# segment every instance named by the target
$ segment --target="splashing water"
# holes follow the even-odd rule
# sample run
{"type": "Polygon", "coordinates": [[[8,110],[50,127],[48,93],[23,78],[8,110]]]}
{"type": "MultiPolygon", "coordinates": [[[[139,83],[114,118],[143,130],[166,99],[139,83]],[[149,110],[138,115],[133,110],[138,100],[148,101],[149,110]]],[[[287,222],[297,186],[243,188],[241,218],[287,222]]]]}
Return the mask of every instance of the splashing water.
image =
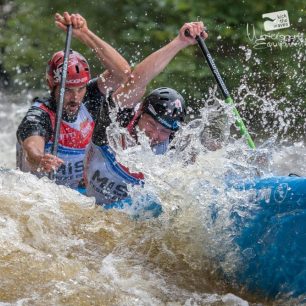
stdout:
{"type": "Polygon", "coordinates": [[[16,138],[15,133],[16,135],[17,126],[20,122],[29,105],[28,103],[31,99],[31,95],[29,94],[26,99],[26,104],[21,104],[19,99],[25,99],[21,96],[10,96],[4,95],[0,90],[0,121],[1,125],[0,136],[0,145],[1,149],[0,154],[0,166],[5,167],[11,168],[15,168],[16,163],[15,152],[16,138]]]}
{"type": "MultiPolygon", "coordinates": [[[[301,175],[306,175],[305,145],[302,140],[285,142],[283,135],[290,132],[290,127],[298,121],[293,112],[281,108],[282,101],[270,97],[274,89],[264,95],[259,95],[256,90],[248,86],[248,80],[244,79],[234,98],[244,114],[243,106],[251,99],[255,100],[262,116],[258,123],[255,112],[249,121],[256,122],[251,128],[261,146],[255,151],[249,150],[244,142],[231,127],[234,121],[231,107],[216,98],[216,89],[212,90],[197,118],[186,124],[172,143],[174,148],[164,155],[154,155],[145,136],[140,134],[141,145],[123,151],[116,144],[116,134],[125,132],[114,123],[109,132],[119,160],[133,171],[142,171],[146,178],[145,187],[129,188],[132,198],[150,195],[163,204],[163,214],[157,219],[138,221],[119,211],[105,211],[94,205],[94,199],[85,197],[72,190],[52,184],[45,178],[40,179],[15,170],[15,131],[29,104],[11,103],[12,98],[1,93],[0,118],[2,127],[0,137],[1,150],[0,193],[0,272],[0,301],[7,304],[38,305],[45,304],[68,305],[82,305],[90,303],[96,305],[248,305],[248,302],[287,304],[281,300],[268,301],[263,297],[247,292],[225,277],[240,267],[241,259],[233,240],[235,230],[230,215],[234,212],[247,215],[252,206],[248,201],[248,194],[226,189],[224,183],[225,177],[232,176],[251,178],[260,175],[287,175],[292,172],[301,175]],[[244,206],[245,210],[238,210],[237,203],[244,206]],[[214,218],[214,209],[218,209],[218,217],[214,218]]],[[[252,61],[253,53],[246,49],[246,61],[252,61]]]]}

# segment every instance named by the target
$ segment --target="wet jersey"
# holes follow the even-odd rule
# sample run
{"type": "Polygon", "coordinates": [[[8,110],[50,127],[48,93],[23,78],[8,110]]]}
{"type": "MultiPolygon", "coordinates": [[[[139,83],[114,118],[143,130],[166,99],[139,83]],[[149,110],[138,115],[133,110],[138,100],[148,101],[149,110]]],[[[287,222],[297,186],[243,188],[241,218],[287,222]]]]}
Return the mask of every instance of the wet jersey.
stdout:
{"type": "Polygon", "coordinates": [[[130,173],[128,169],[116,161],[114,153],[110,146],[106,145],[98,146],[91,142],[88,148],[85,161],[85,168],[84,175],[87,195],[95,197],[98,204],[108,204],[125,198],[128,196],[127,187],[128,184],[135,185],[141,184],[144,178],[143,173],[130,173]]]}
{"type": "MultiPolygon", "coordinates": [[[[87,194],[89,196],[95,196],[97,204],[108,204],[113,202],[122,200],[128,196],[127,185],[138,185],[144,183],[144,175],[141,173],[131,173],[129,169],[116,161],[115,153],[110,146],[107,134],[107,129],[111,123],[110,114],[110,110],[116,106],[110,98],[108,102],[102,105],[100,114],[95,127],[92,140],[87,149],[85,160],[84,176],[87,194]]],[[[117,119],[122,127],[128,128],[129,124],[134,117],[134,111],[131,109],[124,109],[118,111],[117,119]]],[[[167,140],[162,146],[167,146],[168,142],[167,140]]]]}
{"type": "MultiPolygon", "coordinates": [[[[84,105],[82,103],[77,117],[74,122],[67,122],[63,120],[60,125],[60,130],[58,142],[57,156],[65,162],[63,163],[56,172],[56,180],[59,184],[63,184],[76,189],[83,176],[83,162],[85,154],[85,150],[91,138],[94,126],[94,122],[92,117],[84,105]]],[[[55,127],[56,114],[45,106],[43,103],[37,102],[33,105],[44,110],[49,114],[51,121],[53,131],[55,127]]],[[[51,153],[51,151],[54,141],[54,135],[53,135],[45,146],[45,152],[51,153]]]]}
{"type": "MultiPolygon", "coordinates": [[[[57,156],[65,161],[56,172],[56,179],[57,183],[66,185],[72,188],[77,188],[83,177],[85,150],[90,141],[94,127],[94,123],[101,105],[105,101],[105,97],[99,91],[96,80],[92,80],[87,87],[87,92],[81,105],[77,116],[71,120],[62,120],[60,127],[57,156]]],[[[19,127],[17,133],[18,139],[22,141],[28,137],[34,135],[38,135],[45,138],[45,152],[51,153],[51,149],[54,141],[54,132],[56,116],[55,109],[53,108],[51,99],[43,100],[36,99],[26,116],[19,127]]],[[[21,170],[26,171],[26,163],[19,151],[19,166],[21,170]]],[[[34,173],[39,176],[42,175],[38,172],[34,173]]]]}

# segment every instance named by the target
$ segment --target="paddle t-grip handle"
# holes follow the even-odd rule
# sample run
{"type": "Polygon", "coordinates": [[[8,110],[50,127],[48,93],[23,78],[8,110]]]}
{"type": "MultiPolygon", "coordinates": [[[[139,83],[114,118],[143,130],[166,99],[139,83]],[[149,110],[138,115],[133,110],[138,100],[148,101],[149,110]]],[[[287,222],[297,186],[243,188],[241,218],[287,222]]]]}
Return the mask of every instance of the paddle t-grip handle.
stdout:
{"type": "MultiPolygon", "coordinates": [[[[189,29],[187,29],[184,31],[184,35],[187,37],[191,37],[189,29]]],[[[205,32],[208,32],[206,26],[204,29],[204,32],[202,32],[201,32],[200,36],[203,37],[204,37],[204,33],[205,32]]]]}

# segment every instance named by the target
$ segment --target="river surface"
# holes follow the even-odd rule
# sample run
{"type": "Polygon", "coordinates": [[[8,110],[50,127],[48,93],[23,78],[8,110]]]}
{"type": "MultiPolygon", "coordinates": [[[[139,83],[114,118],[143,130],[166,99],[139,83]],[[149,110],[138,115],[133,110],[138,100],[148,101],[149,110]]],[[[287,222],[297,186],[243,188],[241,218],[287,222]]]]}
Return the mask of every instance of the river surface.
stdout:
{"type": "Polygon", "coordinates": [[[248,149],[243,140],[229,140],[226,131],[216,144],[208,136],[214,133],[205,133],[202,123],[209,117],[207,111],[202,111],[202,118],[185,127],[176,143],[176,149],[165,156],[154,156],[145,142],[140,148],[118,153],[119,159],[133,169],[143,171],[147,179],[145,188],[130,190],[133,197],[148,193],[153,194],[163,205],[164,213],[157,219],[136,220],[126,213],[118,211],[105,211],[94,205],[94,199],[83,196],[77,192],[54,184],[46,178],[39,179],[29,174],[15,170],[15,160],[16,128],[30,104],[31,94],[27,93],[14,96],[0,93],[0,148],[0,305],[194,305],[285,305],[297,303],[301,300],[268,299],[260,295],[245,291],[242,285],[222,276],[220,270],[230,272],[239,269],[239,260],[228,234],[231,225],[228,215],[234,202],[221,193],[217,199],[217,206],[222,208],[223,214],[213,225],[208,217],[214,190],[206,185],[217,187],[222,185],[224,174],[230,172],[246,177],[261,175],[287,175],[292,172],[306,176],[306,152],[304,142],[281,145],[268,138],[255,153],[248,149]],[[216,260],[220,253],[225,254],[223,262],[216,260]]]}

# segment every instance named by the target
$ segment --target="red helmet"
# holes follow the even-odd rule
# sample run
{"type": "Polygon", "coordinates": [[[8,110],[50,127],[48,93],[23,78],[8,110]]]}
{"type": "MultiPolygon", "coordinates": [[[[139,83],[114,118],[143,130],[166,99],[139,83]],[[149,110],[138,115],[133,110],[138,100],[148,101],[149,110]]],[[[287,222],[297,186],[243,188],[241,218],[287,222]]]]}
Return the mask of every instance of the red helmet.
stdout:
{"type": "MultiPolygon", "coordinates": [[[[75,51],[70,50],[69,56],[67,73],[66,82],[66,86],[71,87],[79,87],[87,84],[91,78],[89,68],[88,62],[86,60],[82,55],[75,51]]],[[[61,78],[62,69],[64,61],[64,51],[58,51],[53,55],[48,64],[46,71],[46,76],[47,82],[51,90],[57,85],[60,84],[61,78]]]]}

